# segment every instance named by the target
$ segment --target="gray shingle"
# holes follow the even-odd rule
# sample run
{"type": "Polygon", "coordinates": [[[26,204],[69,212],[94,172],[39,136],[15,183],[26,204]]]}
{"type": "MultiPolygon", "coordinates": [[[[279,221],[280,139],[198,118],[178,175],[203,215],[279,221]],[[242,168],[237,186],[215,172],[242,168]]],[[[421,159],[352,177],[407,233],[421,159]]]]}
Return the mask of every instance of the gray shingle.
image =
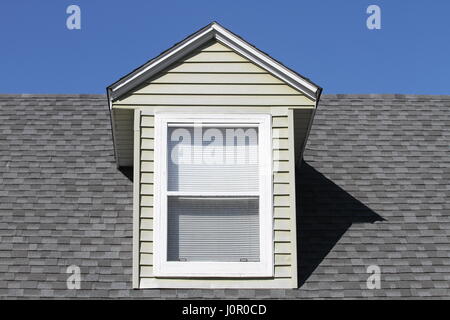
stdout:
{"type": "Polygon", "coordinates": [[[131,290],[132,183],[115,166],[106,96],[100,95],[0,95],[0,262],[0,293],[2,298],[42,297],[75,298],[272,298],[450,298],[450,183],[450,96],[400,95],[323,95],[301,165],[298,169],[298,248],[300,289],[290,290],[131,290]],[[68,290],[66,268],[72,264],[80,265],[83,281],[80,290],[68,290]],[[366,290],[367,266],[377,264],[382,272],[380,290],[366,290]]]}

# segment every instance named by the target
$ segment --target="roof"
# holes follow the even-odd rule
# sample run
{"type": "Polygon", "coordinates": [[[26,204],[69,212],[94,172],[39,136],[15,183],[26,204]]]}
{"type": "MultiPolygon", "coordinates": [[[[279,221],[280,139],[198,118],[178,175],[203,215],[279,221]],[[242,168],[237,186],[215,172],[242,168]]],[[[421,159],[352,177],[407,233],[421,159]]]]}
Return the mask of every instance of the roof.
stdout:
{"type": "Polygon", "coordinates": [[[242,38],[228,30],[216,22],[212,22],[161,53],[161,54],[142,65],[112,84],[106,89],[111,99],[115,99],[132,90],[159,72],[160,72],[211,40],[215,40],[231,48],[251,61],[305,94],[311,98],[319,99],[322,89],[307,78],[292,70],[246,41],[242,38]]]}
{"type": "Polygon", "coordinates": [[[112,298],[116,297],[183,298],[360,298],[368,297],[395,298],[431,297],[450,298],[450,161],[449,152],[450,130],[450,96],[382,95],[323,95],[316,115],[304,156],[304,161],[298,171],[298,247],[300,288],[291,290],[131,290],[132,236],[132,183],[126,170],[120,171],[115,166],[107,98],[101,95],[0,95],[0,279],[0,294],[1,298],[46,297],[112,298]],[[74,264],[80,266],[82,275],[81,290],[68,290],[66,268],[74,264]],[[375,264],[381,268],[381,290],[368,290],[366,267],[375,264]]]}

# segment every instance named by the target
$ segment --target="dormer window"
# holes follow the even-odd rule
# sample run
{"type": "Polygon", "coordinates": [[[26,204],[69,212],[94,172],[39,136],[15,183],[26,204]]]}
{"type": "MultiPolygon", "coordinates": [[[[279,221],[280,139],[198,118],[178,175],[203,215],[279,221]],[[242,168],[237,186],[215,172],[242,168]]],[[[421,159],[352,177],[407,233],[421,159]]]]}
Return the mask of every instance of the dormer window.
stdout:
{"type": "Polygon", "coordinates": [[[292,288],[297,286],[295,164],[300,161],[321,89],[310,81],[284,66],[215,22],[195,33],[110,86],[108,90],[113,128],[115,154],[118,166],[132,166],[134,174],[133,209],[133,269],[132,276],[134,288],[292,288]]]}
{"type": "Polygon", "coordinates": [[[202,114],[192,115],[163,113],[155,115],[155,191],[154,224],[155,238],[161,240],[155,245],[154,264],[155,276],[225,277],[269,277],[273,275],[272,206],[271,191],[272,181],[270,115],[260,115],[236,114],[208,115],[202,114]]]}

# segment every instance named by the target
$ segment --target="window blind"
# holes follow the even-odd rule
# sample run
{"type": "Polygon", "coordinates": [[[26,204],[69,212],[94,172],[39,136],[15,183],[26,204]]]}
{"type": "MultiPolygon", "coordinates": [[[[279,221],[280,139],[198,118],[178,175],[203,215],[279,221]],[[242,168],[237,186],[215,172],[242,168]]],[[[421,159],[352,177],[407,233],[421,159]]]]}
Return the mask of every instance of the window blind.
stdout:
{"type": "Polygon", "coordinates": [[[168,191],[178,191],[199,192],[203,191],[218,192],[258,192],[258,175],[257,128],[218,128],[204,127],[201,132],[196,134],[193,127],[168,127],[168,191]]]}
{"type": "Polygon", "coordinates": [[[168,196],[168,236],[167,257],[168,261],[199,261],[242,262],[259,261],[260,250],[259,235],[259,188],[258,131],[257,127],[220,127],[208,126],[200,128],[193,126],[169,126],[167,140],[167,181],[168,191],[174,194],[168,196]]]}
{"type": "Polygon", "coordinates": [[[168,204],[168,261],[217,261],[236,262],[259,261],[259,226],[258,203],[257,197],[251,198],[206,198],[170,197],[168,204]]]}

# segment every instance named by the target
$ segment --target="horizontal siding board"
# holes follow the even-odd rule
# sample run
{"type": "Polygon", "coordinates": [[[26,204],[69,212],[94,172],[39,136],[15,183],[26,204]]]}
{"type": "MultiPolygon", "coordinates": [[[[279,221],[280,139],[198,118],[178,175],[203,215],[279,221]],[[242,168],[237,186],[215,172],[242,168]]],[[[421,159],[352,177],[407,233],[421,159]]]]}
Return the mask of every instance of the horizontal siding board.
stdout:
{"type": "MultiPolygon", "coordinates": [[[[141,230],[153,230],[153,220],[152,218],[141,218],[140,221],[140,226],[141,230]]],[[[140,216],[142,217],[142,215],[140,216]]]]}
{"type": "Polygon", "coordinates": [[[154,138],[154,128],[142,128],[141,131],[141,138],[154,138]]]}
{"type": "Polygon", "coordinates": [[[220,51],[212,51],[208,52],[202,51],[204,52],[200,52],[193,56],[189,58],[184,60],[184,62],[248,62],[248,60],[241,56],[231,51],[226,52],[220,51]]]}
{"type": "Polygon", "coordinates": [[[212,63],[183,63],[173,68],[168,71],[170,73],[178,72],[189,73],[268,73],[263,69],[250,62],[238,63],[226,63],[214,62],[212,63]]]}
{"type": "Polygon", "coordinates": [[[287,172],[274,172],[274,176],[273,174],[274,180],[273,178],[274,183],[289,183],[290,181],[289,173],[287,172]]]}
{"type": "Polygon", "coordinates": [[[200,50],[203,51],[228,51],[232,52],[232,50],[224,45],[218,42],[215,42],[210,45],[207,46],[200,50]]]}
{"type": "Polygon", "coordinates": [[[289,196],[285,195],[274,195],[274,206],[281,207],[288,207],[290,204],[290,200],[289,196]]]}
{"type": "MultiPolygon", "coordinates": [[[[152,173],[154,170],[154,162],[152,161],[141,161],[141,172],[152,173]]],[[[152,182],[153,180],[153,175],[152,177],[152,182]]]]}
{"type": "Polygon", "coordinates": [[[141,160],[146,161],[152,161],[154,158],[154,151],[152,150],[142,150],[141,153],[141,160]]]}
{"type": "Polygon", "coordinates": [[[291,244],[286,242],[275,242],[274,246],[275,252],[275,254],[290,254],[291,252],[291,244]]]}
{"type": "Polygon", "coordinates": [[[273,159],[276,160],[289,160],[289,157],[290,151],[286,150],[276,149],[277,150],[273,150],[273,159]]]}
{"type": "Polygon", "coordinates": [[[274,172],[289,172],[290,167],[289,166],[289,162],[287,161],[274,160],[273,163],[274,168],[274,172]]]}
{"type": "MultiPolygon", "coordinates": [[[[225,106],[234,105],[245,106],[243,105],[266,106],[300,106],[309,104],[308,100],[309,99],[302,95],[269,95],[265,96],[259,95],[147,95],[144,94],[140,95],[132,95],[116,102],[116,105],[134,105],[189,105],[198,106],[203,105],[207,106],[216,105],[223,105],[225,106]]],[[[143,133],[143,137],[152,137],[143,132],[145,130],[151,130],[151,128],[142,128],[143,133]]],[[[280,137],[285,137],[287,133],[283,133],[280,137]]],[[[275,130],[288,131],[285,129],[273,129],[275,130]]]]}
{"type": "Polygon", "coordinates": [[[274,183],[274,191],[273,189],[274,195],[289,195],[291,191],[291,188],[289,184],[287,183],[274,183]]]}
{"type": "Polygon", "coordinates": [[[153,242],[151,241],[141,241],[140,244],[140,252],[143,253],[153,253],[153,242]]]}
{"type": "Polygon", "coordinates": [[[206,95],[210,94],[217,95],[299,95],[299,92],[289,86],[281,84],[228,84],[160,84],[156,83],[144,87],[136,91],[137,94],[176,94],[180,95],[198,94],[206,95]]]}
{"type": "Polygon", "coordinates": [[[274,230],[290,230],[291,226],[291,220],[288,218],[275,218],[274,221],[274,230]]]}
{"type": "Polygon", "coordinates": [[[153,231],[151,230],[141,230],[140,235],[141,242],[142,241],[152,241],[153,239],[153,231]]]}
{"type": "Polygon", "coordinates": [[[290,231],[284,230],[276,230],[275,233],[275,242],[291,242],[291,235],[290,231]]]}
{"type": "Polygon", "coordinates": [[[272,131],[272,136],[276,138],[288,138],[289,136],[288,129],[286,128],[273,128],[272,131]]]}
{"type": "Polygon", "coordinates": [[[291,276],[292,268],[289,266],[275,266],[274,271],[274,276],[277,278],[290,278],[291,276]]]}
{"type": "Polygon", "coordinates": [[[144,127],[154,127],[154,117],[152,116],[143,116],[141,120],[141,126],[144,127]]]}
{"type": "Polygon", "coordinates": [[[275,254],[275,262],[275,266],[290,266],[292,263],[292,258],[291,254],[275,254]]]}
{"type": "Polygon", "coordinates": [[[141,184],[141,194],[144,195],[153,195],[154,189],[153,184],[141,184]]]}
{"type": "Polygon", "coordinates": [[[274,217],[277,218],[290,218],[291,216],[291,208],[289,207],[274,207],[274,217]]]}
{"type": "Polygon", "coordinates": [[[141,277],[153,277],[153,267],[151,266],[141,266],[140,271],[140,273],[141,277]]]}
{"type": "Polygon", "coordinates": [[[143,195],[141,197],[141,206],[153,206],[154,202],[153,201],[153,196],[143,195]]]}
{"type": "Polygon", "coordinates": [[[151,83],[176,83],[199,84],[268,84],[283,84],[282,81],[268,74],[246,74],[242,73],[232,74],[220,74],[220,76],[213,74],[200,74],[184,73],[180,74],[174,73],[167,73],[156,79],[151,81],[151,83]]]}
{"type": "Polygon", "coordinates": [[[147,173],[142,173],[141,176],[141,183],[153,183],[154,179],[154,174],[149,172],[147,173]]]}
{"type": "Polygon", "coordinates": [[[144,207],[142,206],[140,210],[141,210],[141,218],[153,218],[153,207],[144,207]]]}
{"type": "Polygon", "coordinates": [[[288,150],[289,146],[289,142],[288,138],[281,138],[283,139],[277,138],[273,138],[273,149],[276,150],[288,150]]]}
{"type": "Polygon", "coordinates": [[[287,122],[287,118],[285,117],[272,117],[272,124],[273,128],[287,128],[288,126],[287,122]]]}
{"type": "Polygon", "coordinates": [[[143,266],[153,266],[153,254],[149,253],[141,253],[140,256],[140,264],[143,266]]]}
{"type": "Polygon", "coordinates": [[[142,139],[141,140],[141,149],[146,150],[153,150],[154,148],[154,139],[146,138],[142,139]]]}

